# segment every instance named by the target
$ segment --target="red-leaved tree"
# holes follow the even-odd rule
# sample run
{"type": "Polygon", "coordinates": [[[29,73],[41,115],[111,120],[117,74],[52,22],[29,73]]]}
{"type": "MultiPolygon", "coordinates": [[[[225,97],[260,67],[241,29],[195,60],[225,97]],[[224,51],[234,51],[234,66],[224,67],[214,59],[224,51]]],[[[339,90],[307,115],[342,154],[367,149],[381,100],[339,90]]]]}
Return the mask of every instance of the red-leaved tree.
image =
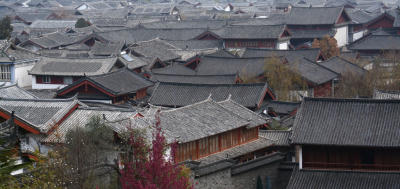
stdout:
{"type": "Polygon", "coordinates": [[[176,151],[176,143],[170,144],[171,153],[168,158],[164,158],[164,155],[168,147],[166,140],[161,130],[160,123],[160,119],[157,113],[156,118],[156,123],[154,129],[152,143],[149,148],[146,144],[145,138],[143,135],[137,134],[132,131],[129,142],[131,150],[128,155],[130,160],[122,165],[125,165],[121,172],[120,182],[123,189],[186,189],[193,188],[188,176],[182,175],[183,166],[175,164],[174,159],[176,151]]]}

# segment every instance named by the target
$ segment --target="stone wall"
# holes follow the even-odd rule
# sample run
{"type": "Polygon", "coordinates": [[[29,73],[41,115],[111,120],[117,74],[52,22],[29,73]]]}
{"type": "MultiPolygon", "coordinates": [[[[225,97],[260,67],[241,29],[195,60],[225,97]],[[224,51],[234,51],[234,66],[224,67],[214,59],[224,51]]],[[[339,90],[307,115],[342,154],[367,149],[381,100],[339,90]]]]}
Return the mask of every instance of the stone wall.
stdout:
{"type": "Polygon", "coordinates": [[[268,164],[256,167],[250,170],[232,175],[231,176],[231,172],[234,167],[229,168],[222,170],[200,177],[194,179],[194,187],[197,189],[243,189],[241,188],[251,189],[256,188],[257,177],[260,176],[263,183],[263,187],[266,188],[267,184],[267,180],[269,180],[269,185],[271,189],[281,189],[285,188],[288,183],[291,174],[291,170],[280,169],[280,161],[275,161],[275,162],[268,164]]]}

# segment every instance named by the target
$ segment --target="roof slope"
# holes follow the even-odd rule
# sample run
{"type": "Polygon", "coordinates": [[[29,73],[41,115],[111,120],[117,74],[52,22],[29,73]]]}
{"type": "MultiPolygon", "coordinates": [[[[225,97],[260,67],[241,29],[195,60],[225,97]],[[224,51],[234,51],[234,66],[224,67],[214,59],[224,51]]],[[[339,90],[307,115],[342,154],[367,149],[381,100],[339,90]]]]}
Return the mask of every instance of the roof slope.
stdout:
{"type": "Polygon", "coordinates": [[[105,56],[116,55],[120,54],[121,51],[124,45],[124,43],[123,42],[113,43],[104,43],[96,42],[91,49],[91,53],[94,55],[101,55],[105,56]]]}
{"type": "Polygon", "coordinates": [[[400,117],[398,116],[400,112],[400,100],[394,100],[357,99],[333,99],[305,98],[300,108],[297,113],[294,125],[292,139],[293,143],[298,144],[332,145],[349,146],[389,147],[400,147],[400,117]]]}
{"type": "Polygon", "coordinates": [[[202,49],[218,48],[222,48],[222,41],[218,40],[168,40],[167,43],[171,44],[175,47],[185,50],[202,49]]]}
{"type": "Polygon", "coordinates": [[[116,57],[110,58],[97,58],[83,59],[61,58],[54,58],[42,57],[40,61],[36,63],[29,73],[33,75],[49,75],[72,76],[95,75],[101,74],[108,73],[112,68],[115,64],[117,59],[116,57]]]}
{"type": "Polygon", "coordinates": [[[167,66],[162,68],[158,68],[152,69],[152,72],[156,74],[160,74],[175,75],[195,75],[196,73],[194,70],[190,69],[190,68],[178,63],[173,63],[167,66]]]}
{"type": "Polygon", "coordinates": [[[70,88],[80,84],[83,80],[88,80],[109,92],[115,95],[120,95],[135,92],[141,89],[149,87],[154,83],[140,76],[133,71],[124,68],[117,71],[95,76],[90,76],[77,81],[68,86],[61,89],[57,92],[58,94],[68,90],[70,88]]]}
{"type": "Polygon", "coordinates": [[[251,76],[258,76],[264,73],[264,68],[266,60],[265,58],[239,58],[217,57],[204,56],[200,58],[200,64],[196,67],[197,74],[202,75],[230,75],[239,73],[239,75],[243,74],[247,74],[251,76]]]}
{"type": "Polygon", "coordinates": [[[258,104],[263,100],[266,93],[268,89],[268,85],[263,83],[257,84],[193,84],[171,83],[160,82],[156,86],[151,97],[150,96],[149,103],[151,104],[165,106],[179,107],[188,105],[205,100],[210,96],[217,101],[221,101],[227,99],[229,95],[232,95],[232,99],[238,103],[246,107],[251,108],[257,107],[258,104]]]}
{"type": "Polygon", "coordinates": [[[400,36],[398,35],[391,35],[381,30],[379,31],[365,36],[349,45],[348,49],[355,50],[399,50],[400,48],[400,36]]]}
{"type": "Polygon", "coordinates": [[[269,101],[268,103],[263,106],[264,107],[268,110],[271,108],[273,111],[279,114],[289,114],[298,109],[300,105],[300,102],[295,102],[277,101],[269,101]]]}
{"type": "Polygon", "coordinates": [[[230,111],[211,99],[207,99],[207,100],[176,109],[161,111],[160,114],[160,126],[169,138],[176,138],[178,141],[183,143],[207,137],[231,130],[248,125],[249,121],[230,111]]]}
{"type": "Polygon", "coordinates": [[[161,60],[162,61],[167,61],[177,59],[181,57],[170,50],[177,49],[177,48],[163,40],[157,39],[153,39],[153,40],[141,42],[134,45],[130,47],[131,50],[140,55],[144,57],[151,58],[157,58],[161,60]]]}
{"type": "Polygon", "coordinates": [[[244,52],[241,57],[244,58],[255,58],[276,57],[289,57],[306,58],[310,60],[314,60],[316,61],[320,54],[320,49],[316,48],[312,49],[289,50],[280,50],[262,49],[250,48],[246,48],[244,52]]]}
{"type": "Polygon", "coordinates": [[[332,37],[335,35],[336,31],[332,29],[328,29],[330,30],[291,30],[291,39],[307,39],[322,38],[327,35],[332,37]]]}
{"type": "MultiPolygon", "coordinates": [[[[215,163],[219,161],[222,161],[227,159],[227,157],[231,159],[234,158],[238,157],[242,155],[249,154],[250,152],[254,152],[265,148],[273,145],[273,141],[268,139],[261,136],[259,138],[250,142],[232,147],[232,148],[227,149],[196,160],[197,161],[201,162],[200,166],[204,165],[207,166],[208,164],[215,163]]],[[[258,158],[257,158],[254,160],[262,160],[258,158]]],[[[196,173],[198,173],[197,171],[196,169],[196,173]]],[[[243,165],[245,164],[240,164],[243,165]]]]}
{"type": "Polygon", "coordinates": [[[151,79],[154,80],[161,82],[185,83],[202,84],[234,84],[236,79],[236,75],[181,75],[161,74],[157,74],[153,73],[151,79]]]}
{"type": "Polygon", "coordinates": [[[292,8],[287,18],[286,23],[289,25],[323,25],[327,24],[328,25],[335,24],[338,19],[340,15],[343,11],[343,7],[292,7],[292,8]]]}
{"type": "Polygon", "coordinates": [[[75,28],[76,21],[74,20],[71,21],[67,20],[36,20],[28,27],[35,28],[75,28]]]}
{"type": "Polygon", "coordinates": [[[337,73],[315,62],[309,60],[305,58],[298,60],[289,60],[289,67],[295,72],[300,74],[304,79],[317,85],[325,83],[329,81],[331,81],[339,76],[337,73]]]}
{"type": "Polygon", "coordinates": [[[218,104],[238,115],[243,118],[250,121],[248,127],[254,127],[262,125],[267,123],[265,118],[262,117],[258,114],[241,105],[234,101],[229,98],[226,100],[218,102],[218,104]]]}
{"type": "Polygon", "coordinates": [[[299,189],[310,188],[312,185],[312,188],[316,188],[335,189],[340,188],[344,189],[348,188],[355,189],[368,189],[383,188],[392,189],[397,188],[400,184],[400,174],[398,173],[367,172],[339,171],[323,171],[301,170],[296,169],[293,172],[288,185],[286,189],[299,189]]]}
{"type": "Polygon", "coordinates": [[[69,131],[78,127],[83,127],[89,122],[91,118],[97,116],[101,118],[104,116],[105,120],[104,120],[107,125],[113,126],[113,130],[119,133],[119,131],[125,129],[121,126],[129,126],[122,123],[118,124],[117,122],[124,120],[127,120],[135,115],[136,111],[124,111],[117,109],[110,109],[88,108],[79,108],[72,113],[63,123],[58,126],[57,130],[42,140],[42,142],[57,143],[64,143],[66,135],[69,131]]]}
{"type": "Polygon", "coordinates": [[[138,27],[138,28],[118,30],[96,33],[100,36],[110,41],[117,42],[124,41],[128,44],[132,44],[141,41],[146,41],[151,40],[158,37],[158,38],[166,40],[188,40],[193,39],[203,33],[205,29],[149,29],[138,27]]]}
{"type": "Polygon", "coordinates": [[[360,74],[360,75],[365,73],[366,71],[366,70],[351,62],[339,57],[334,57],[322,62],[317,63],[337,73],[342,74],[342,75],[347,73],[360,74]]]}
{"type": "Polygon", "coordinates": [[[3,98],[7,98],[24,99],[34,99],[38,98],[29,92],[21,88],[16,85],[11,85],[9,86],[0,86],[0,99],[3,98]]]}
{"type": "Polygon", "coordinates": [[[271,130],[259,130],[259,135],[263,137],[272,141],[275,146],[290,146],[290,141],[289,139],[291,135],[291,131],[287,131],[271,130]]]}
{"type": "Polygon", "coordinates": [[[72,99],[53,99],[49,100],[29,99],[0,99],[0,108],[10,114],[14,110],[16,118],[21,120],[26,123],[32,126],[39,131],[43,133],[47,132],[64,116],[75,106],[79,103],[78,100],[70,98],[72,99]]]}
{"type": "Polygon", "coordinates": [[[249,25],[245,26],[237,25],[235,26],[223,27],[223,28],[215,30],[211,30],[211,33],[212,32],[221,38],[226,39],[276,39],[280,38],[285,29],[285,25],[249,25]]]}

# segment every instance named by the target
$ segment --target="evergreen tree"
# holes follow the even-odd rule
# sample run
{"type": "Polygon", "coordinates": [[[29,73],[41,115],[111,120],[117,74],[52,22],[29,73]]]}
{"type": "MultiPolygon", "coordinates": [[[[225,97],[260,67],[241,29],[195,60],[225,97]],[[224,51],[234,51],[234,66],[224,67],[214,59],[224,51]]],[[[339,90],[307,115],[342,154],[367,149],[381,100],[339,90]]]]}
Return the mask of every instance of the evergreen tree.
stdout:
{"type": "Polygon", "coordinates": [[[9,184],[15,183],[13,178],[11,174],[14,171],[27,167],[29,163],[19,163],[17,160],[18,151],[16,147],[17,137],[17,129],[13,123],[13,118],[12,118],[0,124],[0,188],[8,188],[9,184]]]}
{"type": "Polygon", "coordinates": [[[6,16],[8,17],[3,18],[0,22],[0,40],[2,40],[9,39],[11,36],[11,32],[13,31],[13,27],[11,25],[11,21],[10,17],[6,16]]]}
{"type": "Polygon", "coordinates": [[[262,181],[259,175],[257,178],[257,182],[256,189],[263,189],[263,186],[262,181]]]}
{"type": "Polygon", "coordinates": [[[79,18],[76,23],[75,26],[75,28],[81,28],[88,27],[90,25],[89,22],[82,18],[79,18]]]}

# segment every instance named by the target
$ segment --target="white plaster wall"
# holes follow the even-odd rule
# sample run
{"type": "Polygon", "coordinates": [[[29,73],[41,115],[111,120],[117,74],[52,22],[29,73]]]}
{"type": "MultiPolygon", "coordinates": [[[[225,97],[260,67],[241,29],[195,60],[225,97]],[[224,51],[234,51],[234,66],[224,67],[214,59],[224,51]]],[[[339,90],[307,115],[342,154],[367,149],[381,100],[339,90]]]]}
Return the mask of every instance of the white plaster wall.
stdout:
{"type": "Polygon", "coordinates": [[[36,81],[36,76],[33,75],[32,78],[32,89],[60,89],[66,86],[68,85],[58,84],[37,84],[36,81]]]}
{"type": "Polygon", "coordinates": [[[76,9],[78,10],[89,10],[90,9],[87,4],[83,4],[76,9]]]}
{"type": "Polygon", "coordinates": [[[277,49],[280,50],[288,50],[289,45],[289,41],[284,41],[282,42],[278,42],[277,45],[277,49]]]}
{"type": "Polygon", "coordinates": [[[353,33],[353,41],[355,41],[363,37],[364,36],[364,32],[366,31],[358,31],[360,32],[353,33]]]}
{"type": "Polygon", "coordinates": [[[24,87],[31,86],[32,84],[32,76],[30,75],[28,75],[28,71],[31,70],[34,65],[33,61],[32,63],[17,64],[15,67],[15,81],[18,85],[20,87],[24,87]]]}
{"type": "Polygon", "coordinates": [[[336,33],[334,37],[337,41],[338,47],[342,47],[346,45],[348,42],[348,26],[344,26],[336,28],[336,33]]]}

